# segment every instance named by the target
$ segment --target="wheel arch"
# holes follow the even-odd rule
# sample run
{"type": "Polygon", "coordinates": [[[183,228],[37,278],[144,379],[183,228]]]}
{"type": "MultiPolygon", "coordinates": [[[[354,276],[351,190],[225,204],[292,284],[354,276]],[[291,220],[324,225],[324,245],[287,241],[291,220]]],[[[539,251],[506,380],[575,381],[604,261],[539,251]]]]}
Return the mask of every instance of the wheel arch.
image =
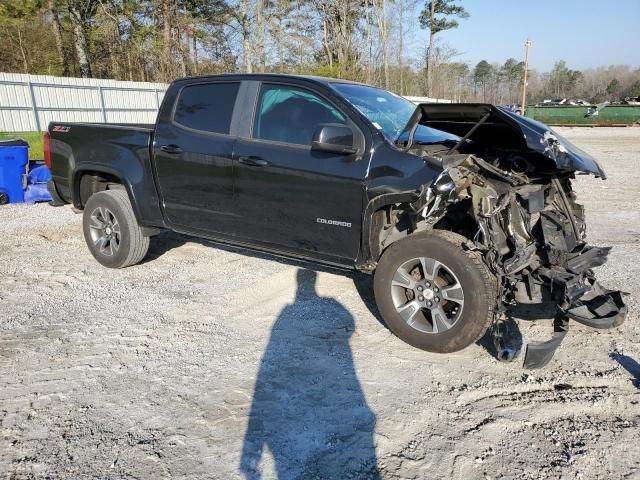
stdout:
{"type": "Polygon", "coordinates": [[[381,224],[382,216],[397,206],[405,204],[405,208],[409,208],[409,204],[417,198],[416,191],[404,191],[406,192],[389,193],[380,195],[370,200],[366,206],[363,217],[362,233],[360,254],[356,262],[356,268],[366,272],[371,272],[375,269],[376,263],[383,251],[383,245],[380,238],[381,229],[385,226],[381,224]]]}
{"type": "Polygon", "coordinates": [[[134,214],[138,223],[142,224],[142,220],[136,199],[133,193],[133,188],[123,175],[111,168],[103,166],[92,166],[86,165],[74,172],[73,183],[73,204],[76,209],[83,210],[86,203],[93,194],[103,191],[118,188],[122,188],[126,191],[132,206],[134,214]]]}
{"type": "Polygon", "coordinates": [[[370,272],[374,270],[378,261],[386,249],[398,241],[410,235],[430,229],[448,231],[461,235],[471,241],[477,231],[477,224],[468,214],[470,206],[465,202],[454,204],[434,226],[427,226],[423,218],[419,219],[411,204],[419,197],[415,191],[382,195],[371,200],[367,206],[363,220],[361,256],[356,267],[361,270],[370,272]],[[413,218],[410,214],[415,214],[413,218]],[[386,234],[382,231],[386,229],[386,234]]]}

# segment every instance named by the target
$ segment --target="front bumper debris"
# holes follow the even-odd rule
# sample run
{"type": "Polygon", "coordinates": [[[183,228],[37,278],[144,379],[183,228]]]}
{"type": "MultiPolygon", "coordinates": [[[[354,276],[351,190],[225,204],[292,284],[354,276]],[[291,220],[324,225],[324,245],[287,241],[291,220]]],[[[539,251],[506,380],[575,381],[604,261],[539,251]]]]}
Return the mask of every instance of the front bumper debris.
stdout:
{"type": "Polygon", "coordinates": [[[624,321],[628,312],[628,308],[623,301],[621,292],[606,289],[595,283],[591,290],[586,293],[570,308],[562,312],[569,318],[587,326],[598,329],[607,329],[620,326],[624,321]]]}
{"type": "Polygon", "coordinates": [[[602,287],[596,282],[584,295],[574,302],[572,306],[565,310],[558,306],[558,313],[554,321],[554,332],[551,339],[544,342],[532,342],[527,345],[524,361],[524,367],[532,369],[544,367],[548,364],[569,330],[569,320],[573,320],[592,328],[601,329],[615,328],[622,325],[629,310],[622,298],[622,292],[609,290],[602,287]]]}
{"type": "Polygon", "coordinates": [[[551,360],[553,356],[568,332],[569,324],[567,319],[562,317],[557,317],[554,323],[554,332],[551,339],[544,342],[532,342],[527,345],[523,366],[530,369],[542,368],[547,365],[551,360]]]}
{"type": "MultiPolygon", "coordinates": [[[[527,347],[524,362],[525,368],[540,368],[547,365],[568,332],[570,319],[594,328],[613,328],[622,324],[627,314],[622,292],[609,290],[599,285],[596,281],[593,269],[604,264],[611,248],[589,246],[585,241],[586,231],[583,206],[575,203],[570,181],[572,174],[565,174],[561,179],[555,174],[530,178],[525,175],[501,170],[499,166],[472,155],[449,155],[443,163],[444,171],[412,206],[423,218],[427,228],[440,228],[453,210],[458,216],[458,225],[463,211],[477,226],[477,232],[469,247],[482,252],[486,262],[498,279],[500,287],[497,318],[503,318],[509,307],[518,303],[532,304],[553,303],[557,306],[553,337],[545,342],[530,343],[527,347]]],[[[494,342],[503,342],[502,338],[494,338],[494,342]]]]}

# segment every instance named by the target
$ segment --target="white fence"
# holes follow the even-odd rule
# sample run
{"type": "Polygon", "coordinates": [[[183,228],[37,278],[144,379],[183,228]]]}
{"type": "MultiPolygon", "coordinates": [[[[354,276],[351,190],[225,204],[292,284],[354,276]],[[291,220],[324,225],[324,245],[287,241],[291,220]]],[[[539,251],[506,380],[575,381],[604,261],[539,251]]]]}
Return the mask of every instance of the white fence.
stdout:
{"type": "Polygon", "coordinates": [[[50,121],[72,122],[119,123],[154,123],[158,108],[167,88],[167,84],[76,78],[0,73],[0,132],[44,131],[50,121]]]}

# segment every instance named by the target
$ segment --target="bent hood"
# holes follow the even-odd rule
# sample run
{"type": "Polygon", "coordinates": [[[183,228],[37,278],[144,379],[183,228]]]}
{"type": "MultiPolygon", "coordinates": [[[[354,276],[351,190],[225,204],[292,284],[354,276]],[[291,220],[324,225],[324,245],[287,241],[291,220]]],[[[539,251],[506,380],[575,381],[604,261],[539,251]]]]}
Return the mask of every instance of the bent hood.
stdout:
{"type": "Polygon", "coordinates": [[[554,161],[558,169],[563,170],[586,172],[605,179],[605,172],[594,158],[571,143],[544,124],[524,116],[518,115],[504,108],[488,104],[436,104],[424,103],[419,105],[405,128],[405,132],[412,132],[417,125],[422,125],[462,137],[466,135],[472,128],[486,116],[485,121],[470,135],[469,139],[479,144],[497,148],[529,150],[541,154],[554,161]]]}

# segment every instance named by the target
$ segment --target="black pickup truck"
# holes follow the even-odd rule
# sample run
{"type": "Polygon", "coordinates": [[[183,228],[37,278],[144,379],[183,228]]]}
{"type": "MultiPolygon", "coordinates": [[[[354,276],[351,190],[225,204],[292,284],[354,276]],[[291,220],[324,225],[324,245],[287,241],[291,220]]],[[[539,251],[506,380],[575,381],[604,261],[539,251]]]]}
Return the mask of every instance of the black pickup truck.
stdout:
{"type": "Polygon", "coordinates": [[[570,183],[577,172],[606,178],[597,162],[544,125],[501,108],[485,104],[414,104],[386,90],[341,80],[285,75],[223,75],[181,79],[173,82],[166,93],[155,126],[51,122],[45,137],[45,156],[53,176],[49,188],[57,204],[71,203],[84,212],[83,229],[88,248],[100,264],[116,269],[132,265],[144,259],[151,238],[162,229],[372,274],[376,304],[389,329],[409,344],[433,352],[454,352],[478,340],[492,323],[497,347],[502,340],[500,327],[513,304],[553,302],[558,308],[552,340],[529,344],[524,365],[534,367],[545,365],[566,333],[570,319],[598,328],[611,328],[623,322],[627,311],[620,292],[603,289],[594,279],[593,268],[605,263],[609,249],[586,245],[583,207],[576,202],[570,183]]]}

